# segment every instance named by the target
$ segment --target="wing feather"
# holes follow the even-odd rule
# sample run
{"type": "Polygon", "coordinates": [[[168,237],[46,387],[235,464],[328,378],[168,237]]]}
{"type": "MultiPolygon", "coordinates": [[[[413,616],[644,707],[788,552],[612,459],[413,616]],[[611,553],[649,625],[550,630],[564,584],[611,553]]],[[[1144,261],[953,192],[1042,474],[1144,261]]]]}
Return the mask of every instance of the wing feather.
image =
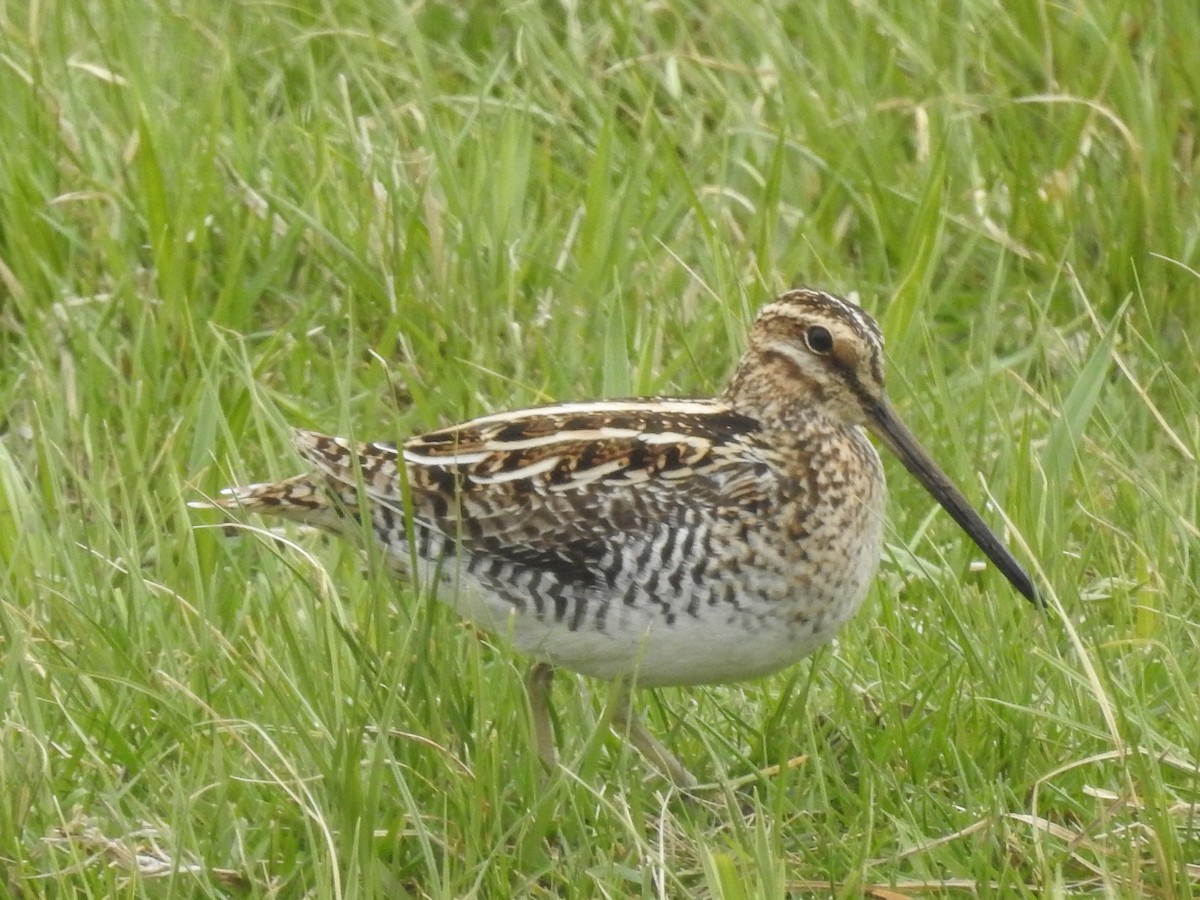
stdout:
{"type": "Polygon", "coordinates": [[[758,424],[715,401],[666,401],[646,400],[567,404],[485,417],[413,438],[400,448],[388,443],[357,444],[311,432],[297,432],[298,451],[335,483],[362,486],[369,500],[403,516],[408,493],[414,523],[450,539],[463,551],[503,558],[540,568],[558,570],[593,566],[613,541],[666,524],[684,528],[692,510],[704,509],[718,519],[750,516],[769,504],[777,486],[769,451],[755,440],[758,424]]]}

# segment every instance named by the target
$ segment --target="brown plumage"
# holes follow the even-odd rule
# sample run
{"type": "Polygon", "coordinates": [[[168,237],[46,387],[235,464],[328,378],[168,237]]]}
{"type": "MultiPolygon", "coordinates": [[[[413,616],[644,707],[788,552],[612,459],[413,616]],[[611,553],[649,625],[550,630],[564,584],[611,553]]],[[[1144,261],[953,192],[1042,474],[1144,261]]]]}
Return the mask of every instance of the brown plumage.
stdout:
{"type": "MultiPolygon", "coordinates": [[[[214,505],[280,516],[352,535],[362,534],[362,514],[395,568],[437,585],[437,596],[488,630],[510,635],[518,648],[540,660],[529,681],[537,750],[549,765],[554,758],[547,707],[550,665],[642,686],[712,683],[757,677],[790,665],[830,639],[861,603],[881,557],[885,486],[881,464],[863,429],[873,431],[921,481],[1026,598],[1037,599],[1030,578],[893,414],[883,387],[882,337],[874,321],[855,305],[821,292],[799,289],[765,306],[750,333],[749,348],[718,399],[646,399],[566,403],[486,416],[410,439],[402,445],[361,443],[300,431],[295,445],[315,470],[282,482],[231,489],[214,505]]],[[[631,713],[626,692],[617,712],[615,725],[683,787],[695,780],[631,713]]]]}

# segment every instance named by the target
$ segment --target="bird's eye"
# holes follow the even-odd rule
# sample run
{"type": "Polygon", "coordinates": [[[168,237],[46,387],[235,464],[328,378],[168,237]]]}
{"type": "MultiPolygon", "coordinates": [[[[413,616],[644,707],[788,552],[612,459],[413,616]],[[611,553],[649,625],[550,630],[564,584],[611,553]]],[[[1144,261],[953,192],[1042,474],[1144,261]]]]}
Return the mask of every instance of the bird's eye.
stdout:
{"type": "Polygon", "coordinates": [[[804,334],[805,342],[809,350],[819,355],[825,355],[831,352],[833,348],[833,338],[829,330],[822,326],[816,325],[807,329],[804,334]]]}

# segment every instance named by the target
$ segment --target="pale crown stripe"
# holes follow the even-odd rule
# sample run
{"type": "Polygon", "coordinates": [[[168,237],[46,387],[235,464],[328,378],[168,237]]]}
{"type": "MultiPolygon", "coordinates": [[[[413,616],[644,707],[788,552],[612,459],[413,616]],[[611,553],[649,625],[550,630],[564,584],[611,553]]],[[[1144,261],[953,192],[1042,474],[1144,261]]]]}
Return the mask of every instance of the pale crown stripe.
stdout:
{"type": "MultiPolygon", "coordinates": [[[[847,301],[837,304],[839,308],[849,315],[854,321],[856,329],[870,340],[872,344],[881,351],[883,346],[883,338],[877,323],[856,303],[847,301]]],[[[768,303],[760,312],[759,318],[763,318],[767,314],[785,316],[802,322],[809,321],[809,317],[790,303],[785,300],[768,303]]],[[[834,300],[838,299],[819,292],[813,292],[834,300]]]]}

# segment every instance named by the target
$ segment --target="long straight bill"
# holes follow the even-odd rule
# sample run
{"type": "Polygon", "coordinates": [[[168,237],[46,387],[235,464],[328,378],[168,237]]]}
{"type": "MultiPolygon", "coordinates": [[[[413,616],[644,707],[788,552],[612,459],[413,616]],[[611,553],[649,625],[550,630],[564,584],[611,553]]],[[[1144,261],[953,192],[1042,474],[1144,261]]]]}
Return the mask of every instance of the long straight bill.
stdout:
{"type": "Polygon", "coordinates": [[[1042,602],[1029,575],[1004,544],[993,532],[885,401],[870,411],[870,429],[905,466],[971,538],[1015,588],[1034,605],[1043,606],[1042,602]]]}

